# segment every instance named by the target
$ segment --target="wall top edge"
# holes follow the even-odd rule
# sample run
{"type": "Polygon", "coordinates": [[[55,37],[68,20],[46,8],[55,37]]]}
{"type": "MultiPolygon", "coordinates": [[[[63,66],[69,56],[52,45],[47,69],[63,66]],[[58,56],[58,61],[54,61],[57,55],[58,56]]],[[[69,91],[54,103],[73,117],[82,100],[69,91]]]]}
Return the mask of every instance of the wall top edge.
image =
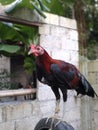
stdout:
{"type": "MultiPolygon", "coordinates": [[[[61,16],[58,16],[58,15],[45,12],[43,12],[46,16],[46,18],[44,18],[38,14],[35,10],[31,10],[26,8],[22,8],[20,9],[12,15],[9,14],[8,16],[5,12],[5,11],[7,7],[8,6],[2,6],[0,3],[0,15],[4,15],[3,16],[8,18],[9,16],[10,20],[11,23],[11,17],[19,19],[26,20],[29,22],[33,23],[33,22],[41,24],[51,24],[56,26],[67,27],[65,28],[75,29],[76,31],[77,27],[77,24],[75,19],[72,19],[61,16]]],[[[39,24],[38,26],[40,26],[39,24]]]]}
{"type": "Polygon", "coordinates": [[[59,26],[68,28],[77,30],[77,23],[75,19],[72,19],[61,16],[58,16],[58,15],[45,12],[44,13],[46,16],[46,18],[43,18],[42,22],[43,20],[43,23],[56,25],[59,26]]]}

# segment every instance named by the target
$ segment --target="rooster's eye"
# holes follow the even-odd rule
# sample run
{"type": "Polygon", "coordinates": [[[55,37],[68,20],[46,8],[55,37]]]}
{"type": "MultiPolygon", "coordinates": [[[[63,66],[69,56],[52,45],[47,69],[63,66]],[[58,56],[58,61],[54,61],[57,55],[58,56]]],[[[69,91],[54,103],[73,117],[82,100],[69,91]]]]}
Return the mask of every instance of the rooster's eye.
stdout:
{"type": "Polygon", "coordinates": [[[40,50],[40,48],[38,47],[35,49],[40,50]]]}

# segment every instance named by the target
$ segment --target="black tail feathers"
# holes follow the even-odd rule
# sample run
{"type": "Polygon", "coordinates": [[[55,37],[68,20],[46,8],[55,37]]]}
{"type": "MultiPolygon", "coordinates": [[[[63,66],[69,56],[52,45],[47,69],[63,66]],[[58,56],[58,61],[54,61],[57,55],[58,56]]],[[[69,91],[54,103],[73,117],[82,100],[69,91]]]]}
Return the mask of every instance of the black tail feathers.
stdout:
{"type": "Polygon", "coordinates": [[[80,81],[79,88],[75,91],[77,91],[77,96],[80,92],[80,94],[87,95],[94,98],[95,96],[98,97],[97,93],[95,91],[90,84],[82,74],[80,81]]]}

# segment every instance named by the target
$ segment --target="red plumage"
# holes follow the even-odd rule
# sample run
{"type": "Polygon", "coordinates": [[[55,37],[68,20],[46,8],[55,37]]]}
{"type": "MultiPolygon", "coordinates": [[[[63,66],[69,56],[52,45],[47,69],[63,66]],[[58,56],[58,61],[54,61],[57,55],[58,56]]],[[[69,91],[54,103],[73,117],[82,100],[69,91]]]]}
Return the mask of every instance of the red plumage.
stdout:
{"type": "Polygon", "coordinates": [[[30,54],[32,53],[36,58],[36,63],[37,77],[40,82],[47,84],[50,86],[54,93],[57,101],[60,100],[60,96],[59,89],[60,89],[63,95],[63,101],[65,102],[67,99],[67,91],[68,89],[72,89],[76,90],[77,94],[87,95],[93,97],[94,97],[94,95],[98,96],[97,95],[94,90],[90,84],[86,79],[79,71],[75,66],[71,64],[61,60],[58,60],[54,59],[51,57],[49,55],[46,51],[46,50],[42,48],[42,47],[38,45],[33,45],[33,43],[30,47],[29,55],[30,54]]]}

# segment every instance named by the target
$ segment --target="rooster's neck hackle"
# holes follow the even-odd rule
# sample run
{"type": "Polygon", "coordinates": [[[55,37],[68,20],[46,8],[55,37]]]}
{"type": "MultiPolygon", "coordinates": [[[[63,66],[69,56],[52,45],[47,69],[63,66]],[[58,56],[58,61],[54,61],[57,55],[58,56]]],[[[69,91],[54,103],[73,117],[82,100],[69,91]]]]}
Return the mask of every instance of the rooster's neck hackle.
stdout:
{"type": "Polygon", "coordinates": [[[37,60],[39,63],[40,64],[45,68],[45,72],[46,70],[49,74],[50,72],[50,66],[53,62],[53,60],[45,50],[44,53],[44,54],[39,56],[37,59],[37,60]]]}
{"type": "Polygon", "coordinates": [[[46,62],[47,63],[51,63],[52,61],[52,57],[50,57],[48,53],[45,51],[44,50],[44,54],[40,56],[39,55],[39,60],[41,63],[46,62]]]}

